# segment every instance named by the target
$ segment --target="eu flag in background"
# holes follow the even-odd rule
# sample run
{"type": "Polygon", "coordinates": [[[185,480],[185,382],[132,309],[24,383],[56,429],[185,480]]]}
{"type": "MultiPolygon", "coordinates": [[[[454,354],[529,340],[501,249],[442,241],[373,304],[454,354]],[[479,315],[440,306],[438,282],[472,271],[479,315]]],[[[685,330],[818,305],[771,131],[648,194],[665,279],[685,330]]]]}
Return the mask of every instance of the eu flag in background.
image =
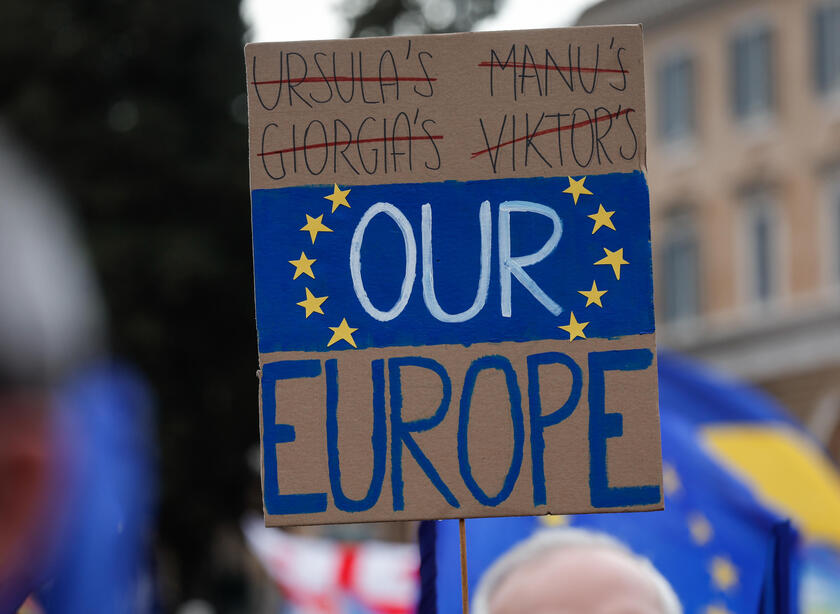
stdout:
{"type": "MultiPolygon", "coordinates": [[[[670,581],[681,600],[686,614],[775,614],[799,612],[797,567],[805,571],[803,614],[839,611],[832,571],[840,569],[840,480],[817,446],[787,415],[757,391],[708,373],[684,359],[668,354],[659,356],[659,376],[665,512],[475,519],[466,522],[470,590],[474,591],[483,573],[498,556],[535,531],[549,526],[570,525],[610,533],[653,562],[670,581]]],[[[455,614],[461,611],[457,521],[442,521],[421,526],[423,592],[419,614],[455,614]]]]}

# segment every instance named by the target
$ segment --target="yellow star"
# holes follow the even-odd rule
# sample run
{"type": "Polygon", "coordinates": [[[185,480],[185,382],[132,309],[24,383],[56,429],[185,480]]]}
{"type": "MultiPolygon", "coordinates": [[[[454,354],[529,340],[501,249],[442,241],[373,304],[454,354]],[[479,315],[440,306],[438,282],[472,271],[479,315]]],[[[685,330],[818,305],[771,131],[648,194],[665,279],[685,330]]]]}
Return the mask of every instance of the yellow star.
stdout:
{"type": "Polygon", "coordinates": [[[312,243],[314,244],[318,232],[332,232],[332,229],[329,228],[322,223],[323,214],[314,219],[306,213],[307,224],[299,230],[304,231],[308,231],[310,235],[312,243]]]}
{"type": "Polygon", "coordinates": [[[595,221],[595,224],[591,234],[594,234],[600,228],[603,226],[616,230],[610,218],[616,212],[612,211],[607,211],[604,209],[602,204],[599,204],[599,208],[598,212],[587,216],[595,221]]]}
{"type": "Polygon", "coordinates": [[[713,529],[707,518],[701,513],[697,512],[690,515],[688,521],[689,531],[693,540],[696,545],[701,546],[705,545],[712,539],[713,533],[713,529]]]}
{"type": "Polygon", "coordinates": [[[728,558],[724,556],[715,556],[711,562],[709,570],[714,586],[720,590],[727,591],[739,583],[738,572],[736,568],[728,558]]]}
{"type": "Polygon", "coordinates": [[[586,178],[585,176],[579,180],[575,180],[568,176],[569,183],[569,187],[562,191],[564,193],[568,193],[572,195],[575,205],[577,204],[579,196],[582,194],[591,195],[591,191],[584,187],[584,182],[586,178]]]}
{"type": "Polygon", "coordinates": [[[562,515],[547,514],[539,517],[540,522],[545,526],[551,527],[562,526],[566,526],[570,524],[570,520],[568,516],[562,515]]]}
{"type": "Polygon", "coordinates": [[[578,337],[583,338],[587,338],[583,332],[583,330],[590,322],[579,322],[576,320],[573,311],[570,314],[570,324],[558,326],[558,328],[565,330],[570,334],[570,341],[578,337]]]}
{"type": "Polygon", "coordinates": [[[707,606],[704,611],[704,614],[733,614],[722,604],[719,603],[707,606]]]}
{"type": "Polygon", "coordinates": [[[351,208],[347,200],[347,195],[350,193],[351,189],[344,190],[340,190],[336,183],[334,186],[334,190],[333,194],[323,197],[332,202],[332,208],[331,213],[334,213],[339,205],[351,208]]]}
{"type": "Polygon", "coordinates": [[[322,303],[328,298],[327,296],[319,297],[315,297],[308,288],[305,287],[306,299],[296,304],[304,308],[305,310],[305,318],[307,318],[314,312],[324,315],[321,307],[322,303]]]}
{"type": "Polygon", "coordinates": [[[312,264],[318,259],[309,259],[302,250],[299,260],[290,260],[289,263],[295,266],[295,272],[293,278],[293,280],[298,278],[301,274],[305,274],[314,279],[315,277],[312,270],[312,264]]]}
{"type": "Polygon", "coordinates": [[[577,291],[588,299],[587,300],[585,307],[587,307],[591,304],[595,304],[599,307],[603,307],[601,302],[601,298],[607,291],[598,289],[595,281],[593,281],[592,288],[587,291],[577,291]]]}
{"type": "Polygon", "coordinates": [[[667,496],[670,496],[676,493],[682,488],[681,481],[677,472],[670,464],[664,463],[663,466],[663,485],[664,491],[667,496]]]}
{"type": "Polygon", "coordinates": [[[345,318],[343,318],[339,326],[335,327],[327,327],[333,331],[333,336],[327,344],[327,348],[340,340],[346,340],[352,347],[356,348],[357,346],[351,334],[359,329],[353,328],[349,326],[345,318]]]}
{"type": "Polygon", "coordinates": [[[618,281],[620,278],[620,266],[623,265],[629,264],[623,257],[623,247],[615,251],[611,251],[607,248],[603,248],[605,252],[606,256],[593,264],[598,265],[611,265],[618,281]]]}

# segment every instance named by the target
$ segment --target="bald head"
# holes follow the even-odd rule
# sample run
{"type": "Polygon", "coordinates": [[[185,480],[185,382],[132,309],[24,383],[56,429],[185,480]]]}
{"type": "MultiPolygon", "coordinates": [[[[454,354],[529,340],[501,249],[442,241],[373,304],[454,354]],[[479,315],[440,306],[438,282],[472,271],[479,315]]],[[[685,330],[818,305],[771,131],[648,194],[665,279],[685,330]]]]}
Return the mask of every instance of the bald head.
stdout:
{"type": "Polygon", "coordinates": [[[473,614],[681,614],[681,607],[669,584],[647,560],[637,556],[617,541],[605,535],[574,529],[559,529],[540,533],[519,545],[499,559],[484,576],[473,603],[473,614]]]}
{"type": "Polygon", "coordinates": [[[490,598],[489,614],[595,614],[665,614],[656,587],[649,577],[628,557],[613,550],[602,548],[574,547],[547,553],[524,564],[504,579],[490,598]]]}

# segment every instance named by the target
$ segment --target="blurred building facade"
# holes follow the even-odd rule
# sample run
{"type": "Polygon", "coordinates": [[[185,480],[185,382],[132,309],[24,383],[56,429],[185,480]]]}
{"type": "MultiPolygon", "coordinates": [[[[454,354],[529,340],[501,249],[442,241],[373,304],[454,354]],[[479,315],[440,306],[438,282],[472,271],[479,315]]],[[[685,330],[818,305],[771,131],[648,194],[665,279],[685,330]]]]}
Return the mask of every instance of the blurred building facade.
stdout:
{"type": "Polygon", "coordinates": [[[651,191],[658,326],[661,345],[691,354],[760,385],[793,411],[840,461],[840,0],[605,0],[584,11],[577,24],[642,23],[645,29],[648,130],[648,175],[651,191]]]}

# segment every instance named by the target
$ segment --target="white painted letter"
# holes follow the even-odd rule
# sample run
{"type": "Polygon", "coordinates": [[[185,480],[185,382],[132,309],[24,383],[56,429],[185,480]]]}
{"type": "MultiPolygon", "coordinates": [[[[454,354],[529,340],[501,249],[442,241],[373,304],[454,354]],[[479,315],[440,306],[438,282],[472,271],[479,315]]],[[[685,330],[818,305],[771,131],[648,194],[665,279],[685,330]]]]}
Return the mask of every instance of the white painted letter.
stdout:
{"type": "Polygon", "coordinates": [[[500,204],[499,213],[499,251],[501,294],[501,309],[503,317],[511,317],[511,274],[550,312],[556,316],[563,312],[562,308],[549,297],[523,269],[546,258],[556,247],[562,235],[562,222],[552,208],[541,204],[524,201],[507,201],[500,204]],[[536,252],[530,255],[512,257],[510,253],[511,249],[510,228],[510,212],[536,213],[549,218],[553,224],[552,233],[547,242],[536,252]]]}
{"type": "Polygon", "coordinates": [[[484,201],[481,206],[479,214],[481,239],[480,254],[480,272],[476,297],[471,307],[462,312],[454,314],[446,313],[441,307],[436,298],[434,286],[434,273],[432,239],[432,216],[430,203],[423,205],[422,210],[421,240],[422,250],[422,280],[424,301],[431,315],[440,321],[454,323],[467,321],[472,318],[484,307],[487,298],[490,279],[492,229],[491,224],[491,213],[489,201],[484,201]]]}
{"type": "Polygon", "coordinates": [[[361,305],[368,314],[379,321],[389,321],[395,318],[403,311],[410,297],[416,273],[416,243],[410,223],[406,217],[392,204],[380,202],[372,206],[364,213],[355,230],[351,241],[350,252],[350,267],[353,286],[356,295],[361,305]],[[394,221],[402,233],[405,247],[406,259],[405,272],[399,298],[395,305],[389,311],[381,311],[373,306],[364,287],[361,272],[361,248],[365,230],[371,219],[379,213],[384,213],[394,221]]]}

